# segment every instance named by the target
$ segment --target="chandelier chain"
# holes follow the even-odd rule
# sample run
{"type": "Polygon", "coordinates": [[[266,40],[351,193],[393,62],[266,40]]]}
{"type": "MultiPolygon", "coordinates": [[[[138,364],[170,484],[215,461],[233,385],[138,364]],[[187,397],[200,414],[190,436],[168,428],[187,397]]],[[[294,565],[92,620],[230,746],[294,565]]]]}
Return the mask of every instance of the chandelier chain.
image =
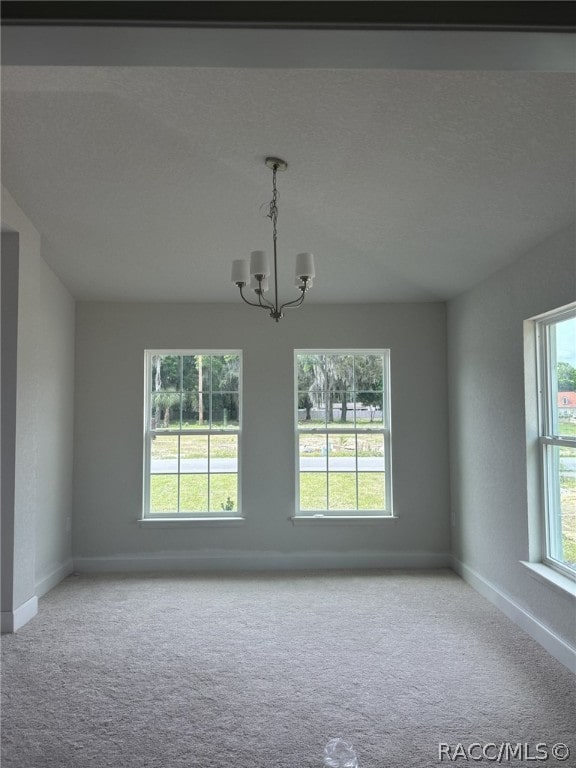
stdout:
{"type": "Polygon", "coordinates": [[[278,193],[276,183],[276,179],[278,166],[275,164],[273,167],[273,192],[272,199],[269,204],[269,211],[267,215],[271,220],[273,225],[273,238],[275,242],[277,238],[278,203],[277,205],[278,197],[278,193]]]}

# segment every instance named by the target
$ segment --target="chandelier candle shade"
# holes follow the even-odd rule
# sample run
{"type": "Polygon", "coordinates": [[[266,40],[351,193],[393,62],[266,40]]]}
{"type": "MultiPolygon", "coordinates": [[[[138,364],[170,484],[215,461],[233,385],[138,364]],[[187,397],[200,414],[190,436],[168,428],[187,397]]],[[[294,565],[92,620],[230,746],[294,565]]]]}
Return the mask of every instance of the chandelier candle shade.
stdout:
{"type": "Polygon", "coordinates": [[[306,293],[312,286],[312,282],[315,275],[314,259],[312,253],[301,253],[296,255],[295,285],[300,289],[300,295],[295,299],[281,304],[278,297],[277,254],[277,240],[278,196],[276,182],[277,172],[286,170],[288,166],[285,161],[274,157],[267,157],[265,161],[267,167],[273,171],[273,192],[272,199],[269,204],[267,216],[271,219],[273,230],[273,272],[271,273],[268,258],[265,251],[252,251],[249,265],[246,259],[233,260],[232,267],[231,281],[238,287],[243,301],[249,305],[267,310],[272,318],[277,322],[283,315],[283,309],[299,307],[304,301],[306,293]],[[258,301],[249,301],[243,292],[247,285],[254,291],[258,301]],[[264,296],[269,290],[269,280],[271,276],[274,284],[274,301],[264,296]]]}

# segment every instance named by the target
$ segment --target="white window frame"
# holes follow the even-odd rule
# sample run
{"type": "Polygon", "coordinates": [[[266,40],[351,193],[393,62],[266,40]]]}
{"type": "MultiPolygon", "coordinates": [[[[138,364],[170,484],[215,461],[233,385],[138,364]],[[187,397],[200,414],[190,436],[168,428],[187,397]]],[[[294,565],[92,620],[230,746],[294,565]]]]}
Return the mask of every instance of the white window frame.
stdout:
{"type": "MultiPolygon", "coordinates": [[[[379,519],[391,519],[395,517],[393,509],[392,480],[391,400],[390,395],[390,349],[359,349],[323,348],[321,349],[294,349],[294,376],[295,456],[296,478],[295,487],[295,519],[335,518],[360,520],[364,518],[379,519]],[[385,509],[367,510],[320,510],[300,510],[300,463],[299,436],[303,433],[313,435],[345,434],[349,435],[376,434],[383,435],[384,445],[385,500],[385,509]],[[330,426],[309,428],[303,430],[299,429],[298,408],[299,397],[298,380],[298,355],[374,355],[381,356],[384,362],[383,379],[383,424],[378,428],[349,427],[345,429],[330,426]]],[[[327,460],[326,469],[327,480],[330,474],[329,464],[327,460]]],[[[356,464],[356,482],[358,485],[358,465],[356,464]]]]}
{"type": "MultiPolygon", "coordinates": [[[[242,351],[237,349],[147,349],[144,356],[144,436],[143,502],[142,521],[204,520],[242,519],[241,464],[242,425],[243,361],[242,351]],[[232,510],[192,512],[158,513],[150,513],[151,448],[153,435],[184,436],[188,435],[197,436],[237,435],[237,509],[232,510]],[[151,428],[151,402],[152,394],[150,385],[153,357],[158,355],[207,356],[239,355],[238,387],[239,415],[237,428],[213,428],[211,424],[205,428],[164,430],[151,428]]],[[[210,474],[210,467],[208,462],[208,483],[210,483],[210,474]]],[[[178,467],[178,477],[182,473],[178,467]]],[[[210,387],[210,399],[213,393],[210,387]]]]}
{"type": "Polygon", "coordinates": [[[561,537],[560,490],[558,480],[558,466],[555,457],[554,447],[568,447],[576,449],[576,439],[557,435],[554,426],[554,410],[557,403],[557,387],[553,373],[556,364],[553,337],[556,324],[567,319],[576,317],[576,303],[534,319],[536,330],[536,346],[538,397],[538,415],[540,466],[542,547],[541,558],[542,563],[576,582],[576,570],[553,556],[554,551],[558,551],[558,537],[561,537]]]}

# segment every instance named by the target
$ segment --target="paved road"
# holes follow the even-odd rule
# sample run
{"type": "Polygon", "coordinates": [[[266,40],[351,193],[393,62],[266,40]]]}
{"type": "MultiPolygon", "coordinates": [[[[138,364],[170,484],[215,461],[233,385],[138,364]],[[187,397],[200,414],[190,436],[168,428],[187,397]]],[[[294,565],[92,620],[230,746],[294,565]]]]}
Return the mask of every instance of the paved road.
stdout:
{"type": "MultiPolygon", "coordinates": [[[[206,459],[183,459],[180,464],[180,473],[200,473],[208,471],[208,463],[206,459]]],[[[174,459],[154,459],[151,463],[151,473],[178,473],[178,461],[174,459]]],[[[300,462],[300,471],[326,471],[326,457],[301,457],[300,462]]],[[[216,458],[211,460],[211,472],[237,472],[237,460],[229,458],[216,458]]],[[[358,457],[358,470],[363,471],[384,471],[383,459],[378,457],[358,457]]],[[[354,458],[348,457],[334,457],[329,460],[329,468],[334,471],[355,471],[356,467],[354,458]]]]}
{"type": "MultiPolygon", "coordinates": [[[[207,459],[183,459],[180,463],[180,472],[185,473],[197,473],[208,472],[208,463],[207,459]]],[[[166,474],[178,472],[178,459],[156,459],[151,461],[151,473],[164,473],[166,474]]],[[[237,472],[237,460],[226,458],[216,458],[211,460],[211,472],[237,472]]]]}
{"type": "MultiPolygon", "coordinates": [[[[356,467],[356,463],[354,457],[334,457],[328,459],[328,469],[335,471],[355,471],[356,467]]],[[[300,471],[326,471],[326,457],[300,457],[300,471]]],[[[382,457],[358,457],[358,469],[361,471],[384,471],[384,461],[382,457]]]]}

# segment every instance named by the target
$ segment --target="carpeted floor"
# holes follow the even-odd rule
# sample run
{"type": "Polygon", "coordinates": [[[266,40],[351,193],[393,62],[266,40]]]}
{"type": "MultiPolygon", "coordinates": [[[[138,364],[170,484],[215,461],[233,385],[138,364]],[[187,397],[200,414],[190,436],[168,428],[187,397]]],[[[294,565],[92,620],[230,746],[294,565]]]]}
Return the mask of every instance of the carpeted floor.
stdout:
{"type": "MultiPolygon", "coordinates": [[[[70,577],[41,600],[39,617],[2,642],[2,768],[321,768],[323,746],[333,736],[343,736],[355,746],[360,768],[426,768],[439,765],[470,765],[470,761],[439,759],[439,744],[511,743],[566,742],[574,757],[557,765],[576,766],[574,676],[450,571],[273,574],[70,577]]],[[[512,759],[509,763],[516,766],[543,764],[512,759]]]]}

